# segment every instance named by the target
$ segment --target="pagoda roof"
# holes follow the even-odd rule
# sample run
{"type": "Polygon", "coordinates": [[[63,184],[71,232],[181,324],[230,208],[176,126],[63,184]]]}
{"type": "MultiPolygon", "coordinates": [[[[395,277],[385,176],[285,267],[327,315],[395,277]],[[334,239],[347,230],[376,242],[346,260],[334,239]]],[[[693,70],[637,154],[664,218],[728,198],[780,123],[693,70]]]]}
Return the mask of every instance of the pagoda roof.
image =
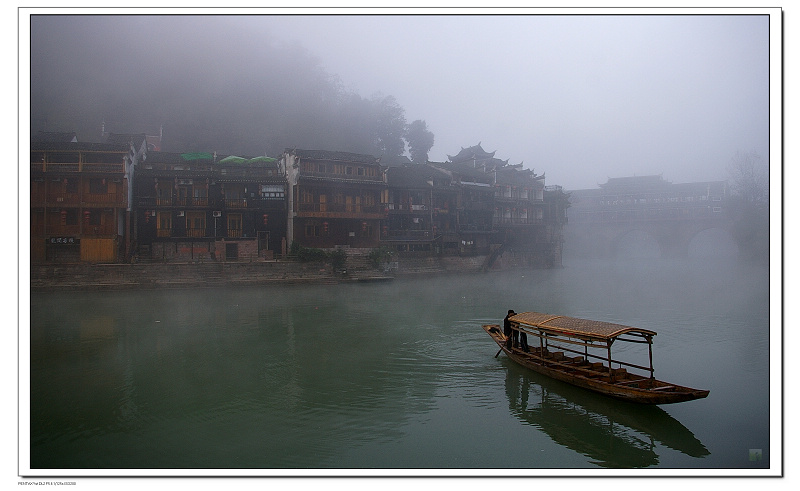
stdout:
{"type": "Polygon", "coordinates": [[[455,163],[474,160],[479,160],[481,161],[494,158],[496,151],[490,152],[486,152],[481,146],[480,141],[478,144],[467,148],[462,147],[459,153],[454,156],[448,155],[448,160],[455,163]]]}

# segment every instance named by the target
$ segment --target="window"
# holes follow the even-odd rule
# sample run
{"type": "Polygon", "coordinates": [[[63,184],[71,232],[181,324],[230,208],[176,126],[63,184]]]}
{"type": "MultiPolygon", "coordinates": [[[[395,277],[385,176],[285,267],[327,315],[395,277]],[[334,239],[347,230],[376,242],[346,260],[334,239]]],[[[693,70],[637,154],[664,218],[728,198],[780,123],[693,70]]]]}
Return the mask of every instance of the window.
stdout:
{"type": "Polygon", "coordinates": [[[89,190],[90,194],[106,194],[108,189],[105,179],[89,179],[89,190]]]}
{"type": "Polygon", "coordinates": [[[190,237],[205,237],[206,220],[205,212],[188,212],[186,215],[186,223],[187,235],[190,237]]]}
{"type": "Polygon", "coordinates": [[[77,179],[68,179],[70,180],[66,180],[66,184],[65,188],[67,194],[78,194],[79,190],[78,181],[77,179]]]}
{"type": "Polygon", "coordinates": [[[264,199],[284,199],[284,189],[282,185],[261,185],[261,197],[264,199]]]}
{"type": "Polygon", "coordinates": [[[89,225],[94,226],[100,226],[101,224],[101,215],[100,211],[96,210],[94,210],[90,212],[89,217],[89,225]]]}
{"type": "Polygon", "coordinates": [[[172,221],[172,216],[171,212],[158,212],[157,217],[157,237],[171,237],[172,221]]]}
{"type": "Polygon", "coordinates": [[[321,230],[319,225],[317,224],[306,224],[306,237],[319,237],[320,235],[321,230]]]}
{"type": "Polygon", "coordinates": [[[79,224],[78,215],[78,209],[74,208],[66,209],[65,220],[65,225],[70,226],[74,226],[79,224]]]}
{"type": "Polygon", "coordinates": [[[237,238],[242,236],[242,214],[229,214],[227,217],[227,236],[231,238],[237,238]]]}

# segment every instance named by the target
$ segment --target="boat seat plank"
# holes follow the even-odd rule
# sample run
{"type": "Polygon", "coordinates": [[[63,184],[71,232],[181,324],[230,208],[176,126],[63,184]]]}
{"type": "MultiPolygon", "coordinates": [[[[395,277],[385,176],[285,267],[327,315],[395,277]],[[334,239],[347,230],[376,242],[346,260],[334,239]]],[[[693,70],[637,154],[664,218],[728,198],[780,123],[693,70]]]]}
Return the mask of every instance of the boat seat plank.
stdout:
{"type": "Polygon", "coordinates": [[[670,390],[675,388],[675,386],[673,385],[669,385],[665,386],[657,387],[650,390],[656,391],[663,390],[670,390]]]}

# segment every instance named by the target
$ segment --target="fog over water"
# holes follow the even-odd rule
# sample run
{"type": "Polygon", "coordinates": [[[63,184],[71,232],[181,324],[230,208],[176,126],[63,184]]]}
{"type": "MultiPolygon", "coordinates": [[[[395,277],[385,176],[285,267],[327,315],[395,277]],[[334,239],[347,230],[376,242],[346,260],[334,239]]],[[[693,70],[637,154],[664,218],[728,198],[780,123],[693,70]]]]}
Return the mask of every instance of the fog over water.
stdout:
{"type": "MultiPolygon", "coordinates": [[[[292,472],[302,475],[310,469],[350,469],[355,475],[367,469],[439,469],[440,475],[478,468],[491,475],[519,472],[569,474],[570,469],[678,470],[678,474],[706,475],[738,469],[753,473],[770,468],[773,445],[770,399],[776,387],[770,378],[769,279],[766,268],[726,259],[655,260],[646,258],[599,261],[567,260],[563,269],[518,271],[399,280],[390,283],[127,292],[35,294],[31,300],[31,461],[34,468],[224,469],[222,475],[258,468],[264,474],[292,472]],[[712,391],[706,400],[648,408],[616,401],[539,376],[509,361],[479,326],[499,322],[507,309],[532,310],[624,323],[656,331],[654,365],[659,379],[712,391]],[[751,451],[760,450],[761,460],[751,460],[751,451]]],[[[619,349],[618,355],[644,364],[648,353],[637,346],[619,349]]]]}

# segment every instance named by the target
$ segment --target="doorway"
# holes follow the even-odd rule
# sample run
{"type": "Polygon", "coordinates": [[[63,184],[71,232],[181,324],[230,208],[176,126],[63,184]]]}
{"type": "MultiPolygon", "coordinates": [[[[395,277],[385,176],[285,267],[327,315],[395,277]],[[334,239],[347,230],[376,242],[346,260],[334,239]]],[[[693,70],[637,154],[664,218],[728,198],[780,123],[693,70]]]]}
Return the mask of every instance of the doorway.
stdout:
{"type": "Polygon", "coordinates": [[[238,259],[238,243],[225,243],[225,256],[226,260],[234,261],[238,259]]]}

